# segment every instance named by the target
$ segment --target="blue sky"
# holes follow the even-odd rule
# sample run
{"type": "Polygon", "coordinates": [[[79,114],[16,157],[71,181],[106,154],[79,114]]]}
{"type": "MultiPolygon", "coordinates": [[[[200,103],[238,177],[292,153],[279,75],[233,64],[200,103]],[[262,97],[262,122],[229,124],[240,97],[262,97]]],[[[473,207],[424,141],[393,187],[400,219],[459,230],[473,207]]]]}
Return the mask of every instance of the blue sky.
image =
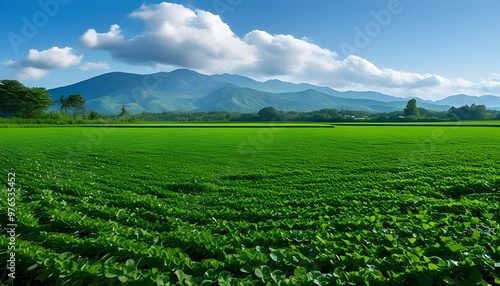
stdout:
{"type": "Polygon", "coordinates": [[[500,1],[430,0],[316,0],[268,0],[150,1],[146,2],[129,0],[42,0],[38,1],[0,1],[1,36],[0,79],[18,79],[26,85],[51,88],[71,84],[106,72],[117,71],[149,73],[187,67],[206,74],[222,73],[238,73],[261,81],[274,78],[295,82],[306,82],[327,86],[340,90],[373,90],[397,96],[417,96],[428,99],[438,99],[453,94],[465,93],[473,95],[500,94],[500,1]]]}

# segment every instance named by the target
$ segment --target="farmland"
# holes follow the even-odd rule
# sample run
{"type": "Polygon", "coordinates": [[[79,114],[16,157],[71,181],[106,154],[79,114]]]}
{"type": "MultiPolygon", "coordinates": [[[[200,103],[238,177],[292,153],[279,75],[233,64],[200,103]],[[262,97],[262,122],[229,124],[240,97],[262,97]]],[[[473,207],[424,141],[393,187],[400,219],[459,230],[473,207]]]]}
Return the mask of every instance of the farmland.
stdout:
{"type": "MultiPolygon", "coordinates": [[[[230,128],[219,128],[0,128],[1,204],[2,222],[7,222],[8,172],[15,173],[16,263],[15,285],[112,285],[127,282],[133,285],[467,285],[500,284],[500,152],[498,148],[499,127],[401,126],[337,126],[333,128],[284,128],[280,127],[230,128]]],[[[1,257],[8,258],[9,228],[2,223],[0,242],[1,257]]],[[[2,267],[2,280],[8,281],[8,270],[2,267]]]]}

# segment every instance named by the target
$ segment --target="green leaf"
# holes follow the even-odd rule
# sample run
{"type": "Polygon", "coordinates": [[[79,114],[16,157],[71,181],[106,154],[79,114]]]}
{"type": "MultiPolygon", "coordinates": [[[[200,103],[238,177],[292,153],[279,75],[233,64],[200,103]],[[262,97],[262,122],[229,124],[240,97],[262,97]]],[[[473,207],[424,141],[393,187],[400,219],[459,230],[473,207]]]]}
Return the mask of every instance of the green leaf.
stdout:
{"type": "Polygon", "coordinates": [[[451,277],[447,276],[443,276],[442,278],[443,282],[444,282],[449,285],[454,285],[455,283],[455,282],[451,277]]]}
{"type": "Polygon", "coordinates": [[[280,270],[274,270],[271,274],[271,278],[277,283],[278,283],[285,280],[285,274],[280,270]]]}
{"type": "Polygon", "coordinates": [[[311,271],[309,274],[313,277],[311,277],[314,284],[319,286],[328,285],[328,281],[327,279],[321,272],[317,271],[311,271]]]}
{"type": "Polygon", "coordinates": [[[181,270],[177,270],[176,272],[175,270],[175,273],[178,278],[179,282],[181,282],[186,278],[186,274],[181,270]]]}
{"type": "Polygon", "coordinates": [[[476,270],[472,272],[468,275],[468,278],[475,282],[478,282],[482,280],[482,274],[477,270],[476,270]]]}
{"type": "Polygon", "coordinates": [[[29,269],[26,270],[30,270],[28,271],[35,269],[37,266],[38,268],[38,263],[35,263],[35,264],[27,268],[29,269]]]}
{"type": "Polygon", "coordinates": [[[464,247],[460,245],[455,244],[452,244],[448,245],[448,246],[452,252],[457,252],[464,249],[464,247]]]}
{"type": "Polygon", "coordinates": [[[264,283],[270,279],[271,270],[268,266],[264,265],[257,267],[254,272],[257,277],[261,278],[264,283]]]}
{"type": "Polygon", "coordinates": [[[186,285],[191,286],[197,285],[197,282],[195,278],[191,275],[187,275],[185,281],[186,285]]]}
{"type": "MultiPolygon", "coordinates": [[[[157,285],[158,286],[163,286],[165,285],[164,277],[165,276],[160,276],[156,279],[157,285]]],[[[165,279],[166,280],[168,281],[168,277],[167,279],[165,279]]]]}
{"type": "Polygon", "coordinates": [[[44,280],[52,274],[52,271],[49,269],[47,269],[35,278],[37,280],[42,281],[44,280]]]}
{"type": "Polygon", "coordinates": [[[247,266],[244,266],[240,268],[240,271],[244,273],[250,273],[252,272],[251,267],[247,266]]]}
{"type": "Polygon", "coordinates": [[[363,256],[364,263],[368,263],[371,259],[371,258],[367,256],[363,256]]]}
{"type": "Polygon", "coordinates": [[[301,277],[306,275],[307,274],[307,270],[303,267],[302,266],[298,266],[294,271],[294,276],[301,277]]]}
{"type": "Polygon", "coordinates": [[[106,278],[116,278],[114,277],[119,276],[112,273],[106,272],[105,275],[106,278]]]}
{"type": "Polygon", "coordinates": [[[118,277],[119,281],[123,282],[127,282],[129,279],[125,276],[120,276],[118,277]]]}
{"type": "Polygon", "coordinates": [[[125,264],[127,265],[125,266],[131,267],[135,267],[135,263],[133,259],[128,259],[125,264]]]}
{"type": "MultiPolygon", "coordinates": [[[[326,241],[318,235],[316,237],[322,244],[326,244],[326,241]]],[[[347,234],[349,234],[348,232],[347,234]]]]}
{"type": "Polygon", "coordinates": [[[385,234],[385,235],[388,240],[392,242],[394,239],[393,235],[389,234],[385,234]]]}
{"type": "Polygon", "coordinates": [[[231,275],[231,273],[227,271],[221,271],[218,276],[218,280],[220,283],[224,283],[229,284],[232,278],[231,275]]]}
{"type": "Polygon", "coordinates": [[[255,268],[254,272],[257,277],[262,279],[263,278],[263,274],[261,269],[259,268],[255,268]]]}
{"type": "Polygon", "coordinates": [[[204,279],[213,281],[214,283],[218,278],[217,272],[213,269],[211,269],[207,270],[204,274],[204,279]]]}
{"type": "Polygon", "coordinates": [[[437,270],[439,269],[438,265],[437,265],[433,263],[429,263],[428,266],[429,270],[437,270]]]}
{"type": "Polygon", "coordinates": [[[409,239],[409,241],[412,245],[413,244],[415,243],[417,239],[413,237],[409,239]]]}
{"type": "Polygon", "coordinates": [[[471,237],[475,239],[479,239],[480,238],[480,234],[479,231],[475,230],[474,230],[471,236],[471,237]]]}
{"type": "Polygon", "coordinates": [[[482,215],[488,219],[492,219],[494,216],[494,214],[492,213],[486,213],[482,215]]]}
{"type": "Polygon", "coordinates": [[[437,256],[431,256],[430,259],[431,262],[438,265],[439,267],[443,267],[447,265],[447,263],[441,258],[437,256]]]}

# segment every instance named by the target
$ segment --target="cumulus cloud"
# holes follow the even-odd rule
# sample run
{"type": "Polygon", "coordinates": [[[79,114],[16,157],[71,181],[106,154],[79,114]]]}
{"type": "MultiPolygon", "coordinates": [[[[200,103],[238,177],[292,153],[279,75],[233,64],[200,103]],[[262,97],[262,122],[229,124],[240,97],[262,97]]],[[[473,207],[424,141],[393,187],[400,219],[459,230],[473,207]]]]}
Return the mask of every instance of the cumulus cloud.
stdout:
{"type": "Polygon", "coordinates": [[[18,70],[18,77],[22,80],[33,80],[40,79],[48,75],[49,71],[53,69],[65,69],[80,63],[83,56],[74,54],[72,48],[68,47],[61,48],[57,47],[53,47],[49,49],[41,51],[34,49],[30,49],[27,57],[17,62],[11,60],[7,61],[7,65],[18,70]]]}
{"type": "Polygon", "coordinates": [[[234,34],[228,25],[218,16],[206,11],[188,8],[181,5],[164,2],[159,4],[143,5],[129,16],[142,20],[145,24],[145,29],[139,34],[127,39],[123,36],[119,25],[113,24],[107,32],[100,33],[93,29],[87,30],[80,38],[81,43],[88,48],[108,51],[115,58],[124,62],[152,66],[176,66],[195,69],[202,72],[213,73],[239,73],[261,79],[275,78],[297,82],[305,82],[324,85],[340,90],[371,90],[404,96],[420,96],[424,98],[461,92],[475,94],[485,89],[498,88],[498,74],[483,82],[475,83],[461,79],[450,79],[434,74],[421,74],[378,67],[366,59],[351,54],[340,60],[336,52],[319,46],[304,38],[298,39],[291,35],[272,35],[264,31],[254,30],[241,37],[234,34]]]}
{"type": "Polygon", "coordinates": [[[105,33],[97,33],[96,30],[92,29],[87,30],[81,38],[82,42],[89,48],[112,49],[112,48],[121,44],[125,41],[121,34],[121,30],[119,25],[115,24],[111,26],[111,27],[109,32],[105,33]]]}
{"type": "Polygon", "coordinates": [[[19,70],[19,71],[17,75],[20,80],[37,80],[45,77],[48,75],[48,71],[46,70],[33,67],[24,67],[19,70]]]}
{"type": "Polygon", "coordinates": [[[109,70],[110,68],[109,64],[108,64],[105,62],[86,62],[80,66],[79,67],[80,70],[85,71],[91,70],[94,69],[109,70]]]}
{"type": "Polygon", "coordinates": [[[78,56],[74,54],[72,48],[67,47],[63,48],[55,47],[42,51],[39,51],[35,49],[30,49],[29,52],[28,57],[21,61],[20,64],[27,67],[32,67],[42,69],[67,68],[71,66],[79,64],[83,56],[78,56]]]}
{"type": "Polygon", "coordinates": [[[256,73],[262,73],[273,76],[280,75],[296,74],[306,70],[317,68],[327,69],[332,68],[336,61],[335,59],[337,55],[335,52],[325,49],[301,39],[297,39],[290,35],[271,35],[264,31],[255,30],[245,35],[243,41],[250,46],[256,51],[255,61],[251,67],[256,73]]]}
{"type": "Polygon", "coordinates": [[[162,3],[153,5],[145,5],[132,13],[131,17],[143,20],[146,25],[145,31],[141,34],[127,40],[121,35],[121,31],[118,25],[113,24],[107,33],[97,33],[94,29],[90,29],[79,39],[85,47],[110,51],[114,57],[128,63],[150,65],[162,64],[201,69],[211,66],[215,70],[231,69],[235,63],[246,64],[253,62],[254,53],[253,48],[246,44],[233,33],[227,24],[223,23],[219,17],[208,12],[200,10],[194,11],[181,5],[168,3],[162,3]]]}
{"type": "Polygon", "coordinates": [[[500,74],[498,73],[492,73],[486,78],[481,79],[480,82],[480,88],[482,88],[482,94],[495,95],[496,95],[500,94],[500,74]]]}

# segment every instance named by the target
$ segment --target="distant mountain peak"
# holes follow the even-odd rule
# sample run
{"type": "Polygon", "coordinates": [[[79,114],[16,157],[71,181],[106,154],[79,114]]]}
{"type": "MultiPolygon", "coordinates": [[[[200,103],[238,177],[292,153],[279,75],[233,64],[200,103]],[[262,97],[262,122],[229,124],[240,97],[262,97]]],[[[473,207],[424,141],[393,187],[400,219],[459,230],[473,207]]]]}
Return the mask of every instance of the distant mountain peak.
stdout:
{"type": "Polygon", "coordinates": [[[166,73],[173,75],[203,75],[193,70],[182,68],[181,69],[177,69],[166,73]]]}
{"type": "MultiPolygon", "coordinates": [[[[48,90],[54,100],[58,100],[61,94],[67,95],[75,93],[81,93],[87,101],[87,109],[109,114],[118,114],[122,105],[126,105],[131,113],[174,111],[193,111],[197,110],[210,111],[220,110],[227,111],[254,112],[265,106],[273,106],[278,109],[301,111],[308,111],[326,108],[373,111],[380,112],[402,110],[405,106],[408,99],[396,97],[377,92],[365,91],[348,91],[342,92],[326,87],[322,87],[305,83],[297,84],[274,79],[262,82],[237,74],[205,75],[189,69],[179,69],[168,72],[162,72],[144,75],[122,72],[110,72],[70,85],[48,90]]],[[[477,103],[500,108],[500,97],[494,96],[473,97],[465,95],[455,95],[435,102],[427,101],[417,98],[420,107],[437,110],[447,110],[451,105],[460,106],[466,104],[477,103]]],[[[59,109],[56,104],[53,109],[59,109]]]]}

